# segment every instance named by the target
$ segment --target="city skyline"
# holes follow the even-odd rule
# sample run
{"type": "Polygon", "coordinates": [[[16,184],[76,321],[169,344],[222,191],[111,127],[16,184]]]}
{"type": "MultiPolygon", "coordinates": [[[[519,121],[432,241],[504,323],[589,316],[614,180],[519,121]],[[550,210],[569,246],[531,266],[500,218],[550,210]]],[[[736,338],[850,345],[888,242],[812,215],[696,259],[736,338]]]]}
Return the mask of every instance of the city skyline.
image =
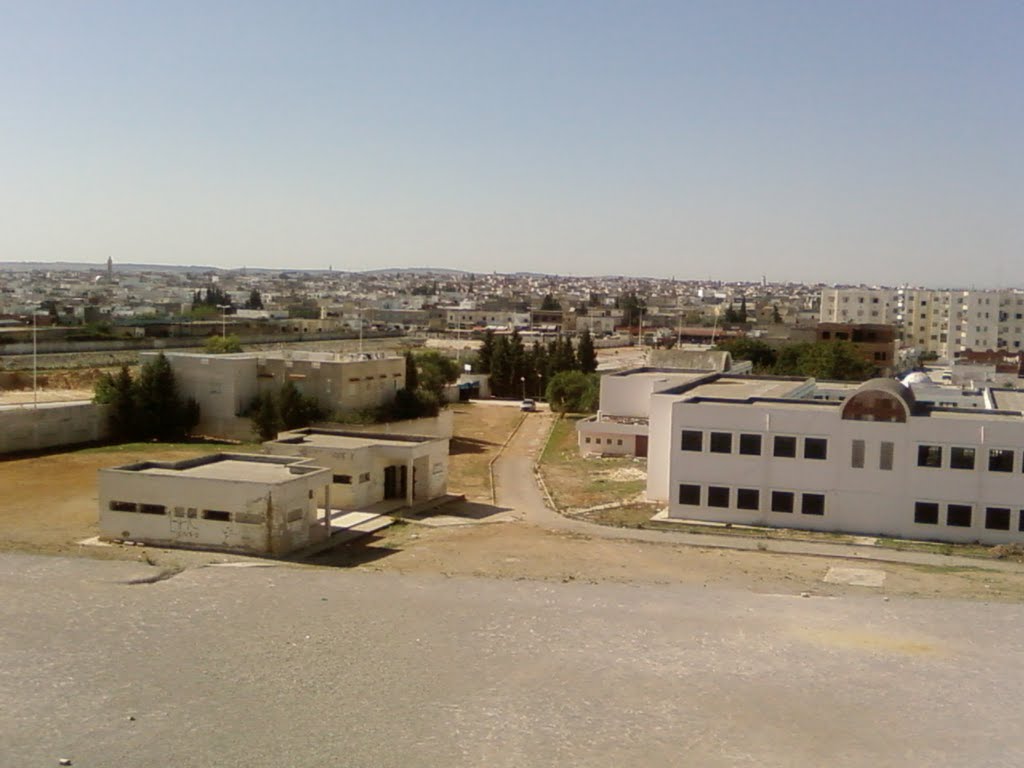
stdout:
{"type": "Polygon", "coordinates": [[[0,261],[126,262],[235,268],[368,270],[424,268],[713,280],[861,284],[1004,285],[1022,248],[1021,159],[1015,149],[1024,121],[1016,80],[1024,60],[1014,38],[1024,14],[1015,4],[902,3],[897,6],[762,4],[539,5],[355,5],[187,4],[171,12],[156,4],[83,6],[61,2],[0,10],[0,82],[9,96],[0,159],[6,181],[0,199],[8,219],[0,234],[0,261]]]}

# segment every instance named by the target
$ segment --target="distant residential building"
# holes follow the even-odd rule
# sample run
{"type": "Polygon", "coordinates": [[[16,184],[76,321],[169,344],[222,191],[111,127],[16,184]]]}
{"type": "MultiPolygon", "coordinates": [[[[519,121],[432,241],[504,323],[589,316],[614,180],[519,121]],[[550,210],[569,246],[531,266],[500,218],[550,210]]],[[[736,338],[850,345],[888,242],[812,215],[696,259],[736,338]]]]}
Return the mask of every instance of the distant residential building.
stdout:
{"type": "Polygon", "coordinates": [[[1014,351],[1024,347],[1024,293],[1014,290],[934,290],[907,287],[898,289],[823,289],[821,296],[820,321],[825,322],[874,323],[886,322],[895,324],[899,330],[903,346],[946,359],[958,357],[965,351],[1005,350],[1014,351]]]}
{"type": "Polygon", "coordinates": [[[894,325],[837,323],[819,323],[816,329],[816,341],[847,341],[853,344],[861,358],[873,367],[875,376],[888,376],[895,373],[898,345],[898,333],[894,325]]]}

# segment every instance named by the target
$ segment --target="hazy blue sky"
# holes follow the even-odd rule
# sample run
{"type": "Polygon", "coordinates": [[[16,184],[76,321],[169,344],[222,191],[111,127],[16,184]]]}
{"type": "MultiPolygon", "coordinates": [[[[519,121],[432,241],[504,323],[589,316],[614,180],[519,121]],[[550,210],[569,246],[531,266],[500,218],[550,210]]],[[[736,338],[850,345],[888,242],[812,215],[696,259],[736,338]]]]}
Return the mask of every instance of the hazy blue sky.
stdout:
{"type": "Polygon", "coordinates": [[[1024,4],[1017,2],[776,2],[523,1],[423,2],[67,2],[0,0],[0,260],[114,261],[350,269],[427,265],[478,270],[614,273],[695,278],[904,282],[932,284],[1020,284],[1024,234],[1024,4]]]}

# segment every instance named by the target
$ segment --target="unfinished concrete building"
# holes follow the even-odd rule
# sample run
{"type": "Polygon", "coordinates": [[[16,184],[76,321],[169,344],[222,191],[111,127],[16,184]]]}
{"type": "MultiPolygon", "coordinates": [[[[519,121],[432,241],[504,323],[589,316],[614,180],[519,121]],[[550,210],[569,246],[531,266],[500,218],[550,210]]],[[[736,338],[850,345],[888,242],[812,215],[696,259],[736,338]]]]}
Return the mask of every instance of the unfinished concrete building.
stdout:
{"type": "Polygon", "coordinates": [[[176,462],[144,462],[99,470],[99,518],[101,538],[134,541],[152,545],[224,550],[251,554],[281,556],[326,540],[330,534],[330,514],[319,515],[318,507],[330,508],[331,471],[299,457],[220,453],[176,462]]]}
{"type": "MultiPolygon", "coordinates": [[[[408,506],[444,496],[447,492],[448,457],[449,441],[445,438],[393,434],[387,435],[345,430],[310,427],[281,433],[275,440],[264,443],[265,450],[272,455],[303,457],[331,470],[330,502],[334,509],[362,509],[381,502],[396,501],[408,506]]],[[[319,500],[324,505],[327,499],[322,495],[319,500]]]]}
{"type": "MultiPolygon", "coordinates": [[[[352,411],[380,406],[393,401],[396,392],[405,387],[405,362],[404,357],[380,353],[343,354],[294,351],[260,353],[211,354],[187,352],[164,352],[172,369],[181,396],[194,398],[200,407],[200,421],[194,430],[196,434],[240,440],[252,439],[252,422],[245,416],[257,395],[277,390],[287,382],[292,382],[303,395],[314,397],[328,413],[352,411]]],[[[158,353],[142,353],[143,361],[154,358],[158,353]]]]}

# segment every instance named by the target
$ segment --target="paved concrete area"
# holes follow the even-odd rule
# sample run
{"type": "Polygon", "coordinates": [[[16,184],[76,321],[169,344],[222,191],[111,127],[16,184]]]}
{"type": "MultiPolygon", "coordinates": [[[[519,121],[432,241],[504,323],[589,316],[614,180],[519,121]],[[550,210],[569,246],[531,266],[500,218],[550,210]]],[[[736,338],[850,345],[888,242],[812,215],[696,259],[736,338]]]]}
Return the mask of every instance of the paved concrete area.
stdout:
{"type": "Polygon", "coordinates": [[[609,766],[1018,766],[1024,762],[1019,693],[1024,685],[1024,606],[868,597],[819,599],[678,586],[561,583],[416,576],[291,566],[193,569],[146,584],[155,569],[127,562],[2,554],[0,561],[0,765],[47,766],[69,756],[77,767],[127,765],[220,766],[609,766]]]}

